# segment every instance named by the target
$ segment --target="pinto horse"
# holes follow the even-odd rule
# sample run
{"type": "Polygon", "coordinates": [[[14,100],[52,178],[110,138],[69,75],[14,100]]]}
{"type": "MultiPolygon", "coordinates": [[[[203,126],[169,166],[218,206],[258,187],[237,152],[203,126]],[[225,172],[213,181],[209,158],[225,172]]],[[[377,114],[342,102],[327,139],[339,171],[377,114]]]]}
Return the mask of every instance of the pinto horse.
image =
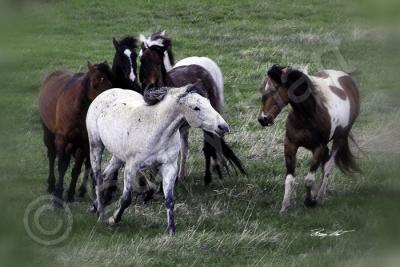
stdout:
{"type": "Polygon", "coordinates": [[[115,88],[130,89],[142,94],[143,94],[143,89],[139,86],[137,78],[137,55],[136,51],[137,47],[137,40],[133,37],[126,37],[119,41],[113,38],[113,44],[115,49],[115,53],[113,61],[112,71],[114,78],[114,82],[113,87],[115,88]]]}
{"type": "Polygon", "coordinates": [[[285,189],[281,212],[285,212],[290,207],[292,194],[295,190],[295,176],[296,154],[300,146],[312,151],[313,155],[310,169],[305,178],[306,197],[304,202],[306,206],[314,206],[318,203],[322,203],[325,197],[329,178],[336,164],[346,174],[360,171],[349,146],[350,131],[360,111],[360,100],[358,88],[352,78],[344,72],[332,70],[324,70],[312,75],[307,74],[289,67],[274,65],[268,71],[261,88],[262,98],[262,103],[258,117],[259,123],[263,126],[269,126],[273,124],[274,120],[285,106],[289,104],[292,108],[286,122],[286,135],[284,143],[284,151],[286,166],[286,174],[285,189]],[[321,184],[317,193],[315,178],[316,171],[321,166],[322,172],[321,184]],[[331,153],[327,146],[332,143],[331,153]]]}
{"type": "MultiPolygon", "coordinates": [[[[141,46],[141,50],[139,54],[141,64],[139,72],[139,78],[143,88],[158,87],[164,86],[177,87],[200,81],[201,85],[205,90],[213,108],[221,113],[224,105],[223,84],[222,74],[218,66],[211,59],[204,57],[192,57],[181,60],[174,67],[171,39],[165,36],[165,31],[152,34],[147,40],[143,35],[140,35],[141,46]]],[[[241,162],[229,146],[225,143],[224,139],[204,130],[204,145],[203,150],[206,162],[206,167],[204,181],[207,186],[211,181],[211,158],[215,164],[215,168],[220,178],[222,178],[221,165],[230,173],[226,161],[232,166],[238,168],[241,173],[246,173],[241,162]]],[[[181,135],[182,148],[180,162],[179,179],[183,179],[186,175],[186,163],[188,152],[188,145],[189,127],[185,126],[180,129],[181,135]]]]}
{"type": "MultiPolygon", "coordinates": [[[[75,188],[77,180],[81,171],[82,165],[86,158],[86,167],[84,181],[79,190],[81,197],[86,193],[86,183],[90,172],[89,147],[87,133],[85,123],[86,114],[90,104],[97,95],[106,90],[112,88],[112,75],[110,67],[105,63],[92,65],[88,63],[89,72],[85,73],[79,73],[75,74],[67,71],[56,71],[49,75],[44,82],[41,88],[38,101],[40,118],[44,133],[44,142],[47,148],[47,152],[49,164],[48,187],[48,192],[53,194],[59,199],[63,199],[63,190],[64,176],[69,164],[71,155],[75,157],[75,164],[72,170],[71,176],[71,180],[66,199],[68,201],[74,201],[75,188]],[[54,167],[56,156],[58,159],[58,180],[56,184],[54,173],[54,167]]],[[[55,204],[60,203],[55,200],[55,204]]]]}
{"type": "Polygon", "coordinates": [[[179,130],[182,125],[186,123],[193,127],[202,129],[220,136],[229,131],[229,127],[219,113],[213,109],[208,99],[204,97],[205,93],[200,85],[196,84],[177,88],[162,88],[154,90],[147,90],[144,97],[133,91],[117,89],[112,89],[102,94],[90,105],[86,121],[90,143],[90,153],[91,163],[96,181],[97,204],[99,221],[104,221],[104,209],[102,197],[102,185],[109,180],[114,171],[118,169],[125,163],[124,178],[124,189],[117,209],[107,222],[112,225],[120,221],[124,211],[130,204],[132,200],[131,194],[134,186],[137,182],[136,174],[140,171],[149,168],[159,170],[162,180],[167,216],[168,226],[167,230],[169,234],[175,234],[174,205],[174,186],[177,173],[177,161],[181,144],[179,130]],[[104,147],[113,155],[102,176],[101,172],[101,160],[104,147]]]}

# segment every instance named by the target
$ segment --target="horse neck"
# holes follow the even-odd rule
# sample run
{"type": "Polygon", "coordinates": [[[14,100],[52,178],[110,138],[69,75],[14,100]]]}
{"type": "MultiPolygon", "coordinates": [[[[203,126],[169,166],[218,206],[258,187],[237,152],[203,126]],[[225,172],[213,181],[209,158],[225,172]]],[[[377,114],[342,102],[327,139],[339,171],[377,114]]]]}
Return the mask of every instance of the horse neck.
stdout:
{"type": "Polygon", "coordinates": [[[154,117],[161,118],[160,123],[155,126],[157,132],[160,132],[164,136],[170,137],[185,123],[185,119],[178,103],[176,97],[167,95],[162,101],[155,106],[151,107],[154,111],[154,117]]]}
{"type": "Polygon", "coordinates": [[[113,87],[119,88],[118,87],[122,88],[126,87],[126,84],[129,84],[124,77],[122,72],[120,68],[116,62],[116,58],[114,57],[112,68],[112,73],[114,81],[113,83],[113,87]]]}
{"type": "Polygon", "coordinates": [[[161,76],[160,83],[162,83],[158,86],[175,86],[172,79],[168,73],[163,63],[161,66],[161,71],[160,78],[161,76]]]}
{"type": "Polygon", "coordinates": [[[79,86],[76,88],[78,97],[77,98],[76,105],[77,109],[83,112],[87,112],[88,109],[91,102],[88,95],[89,93],[90,88],[90,84],[89,75],[87,74],[85,74],[81,83],[81,86],[79,86]]]}
{"type": "Polygon", "coordinates": [[[327,111],[320,96],[313,89],[311,93],[305,100],[298,103],[291,101],[289,102],[292,107],[294,115],[295,115],[299,123],[303,123],[305,127],[310,127],[308,126],[313,125],[319,127],[324,124],[324,116],[327,111]]]}

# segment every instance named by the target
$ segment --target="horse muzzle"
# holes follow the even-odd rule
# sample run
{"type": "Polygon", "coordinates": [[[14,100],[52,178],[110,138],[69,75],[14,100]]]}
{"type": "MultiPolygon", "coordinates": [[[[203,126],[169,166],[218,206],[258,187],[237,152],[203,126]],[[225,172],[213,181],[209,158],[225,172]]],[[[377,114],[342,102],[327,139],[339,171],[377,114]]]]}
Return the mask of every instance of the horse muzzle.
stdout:
{"type": "Polygon", "coordinates": [[[274,121],[274,118],[270,115],[266,116],[259,116],[258,118],[258,122],[264,127],[273,125],[274,121]]]}
{"type": "Polygon", "coordinates": [[[220,136],[224,136],[225,134],[230,132],[230,129],[228,124],[224,123],[221,124],[220,125],[219,123],[217,132],[220,136]]]}

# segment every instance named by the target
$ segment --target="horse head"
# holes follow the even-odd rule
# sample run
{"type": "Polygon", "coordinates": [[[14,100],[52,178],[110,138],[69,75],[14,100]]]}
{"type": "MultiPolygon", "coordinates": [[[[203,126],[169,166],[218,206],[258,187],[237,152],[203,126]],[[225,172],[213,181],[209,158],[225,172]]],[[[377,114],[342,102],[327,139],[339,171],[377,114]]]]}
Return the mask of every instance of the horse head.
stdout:
{"type": "Polygon", "coordinates": [[[87,90],[87,95],[90,101],[92,101],[100,94],[104,91],[108,89],[112,88],[112,84],[113,80],[111,70],[109,66],[106,62],[92,65],[89,61],[88,64],[88,71],[86,75],[88,83],[87,90]]]}
{"type": "Polygon", "coordinates": [[[166,73],[171,70],[174,62],[173,57],[172,50],[171,39],[165,36],[165,31],[154,33],[147,39],[142,33],[140,36],[141,45],[141,49],[139,55],[141,64],[139,74],[139,79],[142,84],[142,88],[155,87],[159,87],[165,85],[166,73]]]}
{"type": "Polygon", "coordinates": [[[186,86],[184,92],[178,96],[178,102],[181,106],[183,115],[190,126],[196,128],[200,128],[207,132],[213,133],[221,137],[226,133],[230,132],[229,126],[219,113],[212,107],[208,98],[207,97],[207,93],[198,81],[196,84],[190,84],[186,86]]]}
{"type": "Polygon", "coordinates": [[[115,53],[113,65],[113,71],[116,79],[121,78],[116,76],[121,75],[125,83],[129,84],[129,88],[134,88],[137,83],[137,55],[136,51],[137,45],[137,40],[132,37],[127,37],[119,41],[113,38],[113,44],[115,49],[115,53]]]}

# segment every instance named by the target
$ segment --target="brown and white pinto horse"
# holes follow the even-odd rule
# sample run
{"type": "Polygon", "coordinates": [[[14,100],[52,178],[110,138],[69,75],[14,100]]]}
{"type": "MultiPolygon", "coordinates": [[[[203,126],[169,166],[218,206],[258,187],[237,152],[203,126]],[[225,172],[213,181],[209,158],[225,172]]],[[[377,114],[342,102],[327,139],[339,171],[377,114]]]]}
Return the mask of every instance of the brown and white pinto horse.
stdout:
{"type": "Polygon", "coordinates": [[[290,207],[291,197],[295,189],[295,176],[296,154],[299,147],[303,147],[313,152],[313,157],[309,171],[305,178],[306,198],[304,202],[306,206],[313,206],[323,201],[325,196],[329,177],[332,173],[335,164],[346,174],[359,171],[349,146],[350,130],[360,111],[360,101],[358,88],[352,78],[344,72],[332,70],[324,70],[313,75],[309,75],[298,70],[275,65],[269,69],[261,88],[262,102],[258,118],[259,123],[263,126],[272,125],[275,119],[284,107],[288,104],[292,107],[286,122],[286,135],[284,145],[284,151],[287,173],[286,171],[285,192],[280,212],[284,212],[290,207]],[[322,178],[318,193],[315,183],[315,174],[320,165],[322,168],[322,178]],[[331,153],[328,146],[332,141],[331,153]]]}
{"type": "Polygon", "coordinates": [[[86,166],[84,181],[79,191],[82,197],[86,191],[86,184],[90,171],[89,148],[88,139],[85,122],[86,115],[90,104],[97,95],[112,87],[112,75],[110,67],[105,63],[92,65],[88,63],[89,72],[85,73],[79,73],[75,74],[67,71],[56,71],[49,75],[44,82],[39,93],[39,97],[38,101],[40,117],[44,133],[44,142],[47,148],[47,152],[49,163],[48,188],[48,192],[54,194],[58,199],[53,204],[60,204],[59,200],[63,197],[63,182],[65,173],[68,167],[71,155],[75,157],[75,164],[72,170],[70,186],[67,193],[67,201],[73,201],[75,192],[76,183],[80,173],[83,162],[86,160],[85,166],[86,166]],[[54,167],[56,157],[58,157],[58,180],[55,184],[54,167]]]}

